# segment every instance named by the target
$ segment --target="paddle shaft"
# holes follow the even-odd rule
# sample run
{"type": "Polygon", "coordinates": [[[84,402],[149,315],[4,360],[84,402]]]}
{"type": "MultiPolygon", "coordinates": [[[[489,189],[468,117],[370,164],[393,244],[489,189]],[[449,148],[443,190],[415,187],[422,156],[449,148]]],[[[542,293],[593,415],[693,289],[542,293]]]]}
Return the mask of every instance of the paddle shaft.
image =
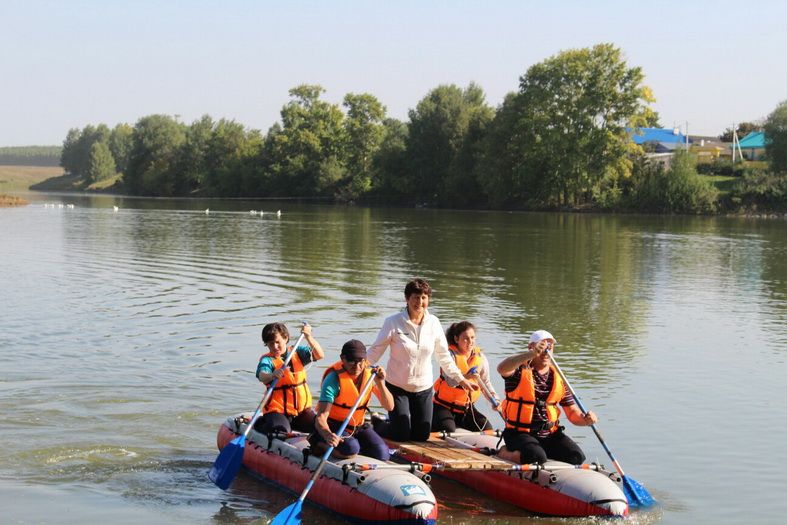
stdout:
{"type": "Polygon", "coordinates": [[[569,464],[561,465],[546,466],[537,463],[527,464],[512,464],[506,467],[499,468],[495,467],[491,468],[487,465],[483,465],[463,467],[453,467],[449,465],[441,463],[436,463],[432,464],[428,463],[413,462],[408,464],[351,464],[350,470],[359,471],[390,470],[395,470],[410,471],[417,470],[429,473],[433,470],[450,470],[454,471],[465,470],[477,470],[488,471],[492,470],[501,471],[545,471],[568,470],[600,470],[600,466],[596,463],[573,465],[569,464]]]}
{"type": "MultiPolygon", "coordinates": [[[[271,397],[275,387],[280,378],[277,377],[267,385],[265,394],[255,411],[253,416],[243,434],[244,439],[248,436],[256,421],[262,415],[262,409],[271,397]]],[[[302,333],[289,353],[279,369],[282,370],[287,367],[292,358],[296,352],[298,347],[304,338],[306,336],[302,333]]]]}
{"type": "MultiPolygon", "coordinates": [[[[550,351],[549,355],[555,368],[566,387],[573,396],[576,403],[583,414],[588,414],[580,399],[566,377],[559,365],[555,360],[553,352],[550,351]]],[[[597,428],[595,424],[591,424],[590,426],[618,472],[625,480],[625,474],[622,468],[612,452],[606,443],[600,432],[597,428]]]]}
{"type": "MultiPolygon", "coordinates": [[[[486,384],[483,379],[479,376],[476,382],[479,386],[490,403],[497,412],[498,407],[500,403],[497,399],[492,393],[489,388],[486,384]]],[[[478,367],[474,366],[468,370],[468,373],[476,373],[478,367]]]]}
{"type": "MultiPolygon", "coordinates": [[[[336,434],[341,438],[351,419],[361,402],[366,396],[373,386],[376,373],[372,369],[372,373],[345,419],[336,434]]],[[[322,470],[328,458],[334,449],[334,446],[329,446],[323,455],[318,466],[304,489],[298,499],[298,504],[302,504],[322,470]]]]}
{"type": "Polygon", "coordinates": [[[492,406],[495,412],[498,413],[505,423],[505,418],[499,410],[500,403],[497,399],[492,393],[487,386],[484,381],[479,378],[478,384],[482,390],[485,396],[489,402],[492,406]]]}

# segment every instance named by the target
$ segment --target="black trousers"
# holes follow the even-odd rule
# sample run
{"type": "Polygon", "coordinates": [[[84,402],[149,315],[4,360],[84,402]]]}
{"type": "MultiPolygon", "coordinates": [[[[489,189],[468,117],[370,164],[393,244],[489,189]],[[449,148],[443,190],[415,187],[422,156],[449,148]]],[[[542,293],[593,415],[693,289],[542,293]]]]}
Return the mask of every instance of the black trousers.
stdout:
{"type": "Polygon", "coordinates": [[[427,441],[431,430],[433,401],[433,388],[418,392],[409,392],[389,383],[385,382],[394,399],[394,409],[388,413],[389,417],[388,422],[381,422],[375,425],[375,430],[382,436],[397,441],[427,441]]]}
{"type": "Polygon", "coordinates": [[[457,427],[472,431],[489,430],[492,426],[484,415],[476,409],[474,405],[470,405],[469,409],[462,413],[453,412],[446,407],[434,403],[433,407],[432,426],[432,431],[438,432],[440,431],[455,432],[457,427]]]}
{"type": "Polygon", "coordinates": [[[269,412],[260,417],[255,424],[255,430],[265,434],[277,432],[288,433],[294,429],[301,432],[310,433],[314,431],[314,423],[315,413],[311,408],[307,408],[296,416],[287,416],[281,413],[269,412]]]}
{"type": "Polygon", "coordinates": [[[512,429],[504,429],[503,438],[508,449],[512,451],[519,451],[521,457],[520,462],[524,464],[545,462],[548,458],[572,464],[580,464],[584,462],[585,456],[579,446],[569,437],[561,429],[544,437],[539,437],[512,429]]]}

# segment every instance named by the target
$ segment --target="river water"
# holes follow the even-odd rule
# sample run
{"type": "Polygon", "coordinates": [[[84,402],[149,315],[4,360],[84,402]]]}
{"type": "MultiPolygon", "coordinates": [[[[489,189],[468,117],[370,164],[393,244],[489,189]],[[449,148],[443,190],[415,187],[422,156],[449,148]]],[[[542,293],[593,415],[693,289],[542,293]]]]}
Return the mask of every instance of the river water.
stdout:
{"type": "MultiPolygon", "coordinates": [[[[186,201],[34,194],[29,207],[0,210],[0,444],[0,504],[3,523],[262,524],[295,498],[242,473],[228,492],[219,491],[205,476],[216,456],[215,431],[228,414],[254,410],[262,392],[252,373],[263,350],[258,333],[265,322],[284,321],[296,332],[299,320],[308,320],[332,363],[349,337],[371,342],[384,318],[403,306],[403,284],[414,275],[426,277],[435,289],[430,310],[445,323],[469,318],[492,364],[525,346],[530,331],[545,327],[558,337],[556,357],[583,401],[599,415],[599,429],[626,470],[661,502],[660,508],[630,517],[632,523],[780,524],[787,513],[787,401],[787,221],[781,219],[471,212],[302,205],[284,202],[186,201]]],[[[581,524],[592,520],[559,520],[532,516],[515,508],[481,498],[451,483],[437,481],[434,488],[442,502],[440,523],[581,524]]],[[[589,428],[568,427],[590,459],[610,463],[589,428]]],[[[306,523],[339,523],[336,517],[307,505],[306,523]]],[[[322,368],[316,364],[309,377],[316,392],[322,368]]]]}

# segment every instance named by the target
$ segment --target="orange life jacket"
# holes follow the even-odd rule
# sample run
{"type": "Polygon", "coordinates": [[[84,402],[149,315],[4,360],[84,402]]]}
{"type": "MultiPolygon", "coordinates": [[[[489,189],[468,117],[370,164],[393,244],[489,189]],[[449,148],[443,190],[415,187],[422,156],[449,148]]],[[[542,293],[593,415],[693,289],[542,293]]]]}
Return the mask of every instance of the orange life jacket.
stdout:
{"type": "MultiPolygon", "coordinates": [[[[467,410],[469,406],[477,401],[480,395],[480,390],[475,390],[468,395],[467,391],[460,387],[453,387],[449,386],[443,375],[442,369],[440,376],[433,385],[434,393],[433,399],[435,403],[448,408],[453,412],[459,413],[463,413],[467,410]]],[[[462,374],[467,373],[473,366],[480,368],[482,361],[480,348],[476,347],[467,356],[458,354],[456,345],[449,345],[449,350],[462,374]]]]}
{"type": "MultiPolygon", "coordinates": [[[[335,371],[337,373],[339,382],[339,394],[333,401],[328,417],[329,419],[339,423],[343,423],[360,394],[356,381],[343,367],[342,362],[340,361],[327,368],[323,376],[323,382],[328,374],[335,371]]],[[[361,400],[356,410],[350,420],[348,426],[351,430],[364,423],[364,418],[367,407],[372,394],[373,387],[366,394],[365,398],[361,400]]],[[[361,374],[360,384],[362,389],[367,383],[372,374],[371,368],[365,368],[361,374]]]]}
{"type": "Polygon", "coordinates": [[[504,417],[506,421],[506,428],[511,428],[524,432],[536,433],[544,428],[548,428],[549,432],[555,432],[558,428],[560,411],[559,403],[566,394],[566,388],[560,376],[552,365],[550,365],[553,378],[552,388],[545,400],[536,400],[533,379],[533,370],[528,367],[522,368],[520,382],[512,392],[506,392],[506,398],[501,404],[504,417]],[[548,418],[547,426],[537,425],[537,428],[531,425],[536,404],[545,404],[548,418]]]}
{"type": "MultiPolygon", "coordinates": [[[[307,382],[306,371],[298,353],[294,347],[289,350],[295,353],[276,385],[270,399],[264,408],[264,412],[271,412],[282,413],[288,416],[296,416],[312,405],[312,397],[307,382]]],[[[274,370],[280,368],[284,362],[283,356],[275,357],[269,352],[262,357],[271,357],[274,366],[274,370]]]]}

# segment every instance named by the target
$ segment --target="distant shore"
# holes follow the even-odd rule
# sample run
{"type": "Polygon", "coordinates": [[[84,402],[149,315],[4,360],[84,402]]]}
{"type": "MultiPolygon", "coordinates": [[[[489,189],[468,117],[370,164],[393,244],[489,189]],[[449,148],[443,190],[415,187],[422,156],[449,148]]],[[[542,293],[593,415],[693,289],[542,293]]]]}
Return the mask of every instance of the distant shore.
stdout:
{"type": "MultiPolygon", "coordinates": [[[[119,176],[113,179],[90,185],[81,176],[66,174],[62,168],[47,166],[14,166],[0,165],[0,206],[17,206],[29,204],[23,198],[6,195],[9,193],[33,191],[50,192],[82,192],[86,194],[101,194],[110,193],[118,196],[135,197],[127,194],[119,176]]],[[[740,209],[736,211],[723,211],[716,214],[722,216],[738,216],[754,218],[787,219],[787,214],[782,210],[754,209],[740,209]]],[[[581,213],[586,212],[595,212],[604,213],[600,209],[584,209],[558,210],[554,211],[581,213]]],[[[210,198],[203,195],[195,195],[191,197],[203,199],[210,198]]],[[[300,199],[291,197],[285,200],[298,200],[300,199]]],[[[638,213],[635,209],[631,213],[638,213]]],[[[257,200],[252,197],[248,200],[257,200]]]]}

